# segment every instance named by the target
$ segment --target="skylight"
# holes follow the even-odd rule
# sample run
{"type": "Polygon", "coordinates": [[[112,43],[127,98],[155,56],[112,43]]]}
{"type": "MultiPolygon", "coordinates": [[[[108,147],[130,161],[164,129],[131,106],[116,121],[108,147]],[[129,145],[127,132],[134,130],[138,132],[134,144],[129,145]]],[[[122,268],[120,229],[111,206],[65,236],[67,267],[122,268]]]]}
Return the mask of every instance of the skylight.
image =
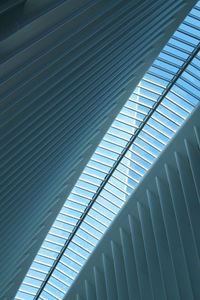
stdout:
{"type": "Polygon", "coordinates": [[[98,242],[128,197],[133,191],[164,148],[200,100],[200,0],[174,34],[138,85],[114,121],[85,168],[62,208],[43,243],[15,297],[16,300],[23,299],[62,299],[98,242]]]}

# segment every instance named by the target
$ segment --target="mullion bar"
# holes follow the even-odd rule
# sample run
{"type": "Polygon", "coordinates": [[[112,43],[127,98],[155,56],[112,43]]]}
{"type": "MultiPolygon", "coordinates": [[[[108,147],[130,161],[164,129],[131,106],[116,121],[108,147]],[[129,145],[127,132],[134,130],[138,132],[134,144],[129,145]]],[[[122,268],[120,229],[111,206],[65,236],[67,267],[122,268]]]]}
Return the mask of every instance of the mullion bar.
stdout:
{"type": "MultiPolygon", "coordinates": [[[[40,299],[45,300],[49,300],[42,295],[40,295],[39,300],[42,300],[40,299]]],[[[24,299],[23,298],[23,300],[24,300],[24,299]]]]}
{"type": "MultiPolygon", "coordinates": [[[[134,152],[129,149],[130,153],[131,152],[140,159],[142,160],[147,162],[148,164],[149,162],[144,159],[144,160],[143,159],[138,153],[134,152]]],[[[129,157],[127,156],[124,157],[129,160],[134,163],[135,163],[135,161],[129,157]]],[[[145,168],[145,166],[143,166],[139,164],[138,163],[139,166],[147,171],[149,169],[145,168]]]]}
{"type": "Polygon", "coordinates": [[[177,31],[190,37],[197,40],[198,42],[199,38],[199,37],[194,34],[191,33],[183,29],[179,29],[181,28],[177,29],[177,31]]]}
{"type": "Polygon", "coordinates": [[[191,12],[191,14],[190,12],[188,16],[197,20],[200,21],[200,17],[196,15],[191,12]]]}
{"type": "MultiPolygon", "coordinates": [[[[150,70],[147,70],[149,71],[145,74],[148,74],[155,77],[155,78],[159,78],[160,79],[168,82],[169,84],[170,80],[169,79],[159,74],[157,74],[150,70]]],[[[155,68],[157,68],[156,66],[155,68]]]]}
{"type": "MultiPolygon", "coordinates": [[[[90,236],[98,241],[98,240],[97,236],[96,236],[89,231],[82,227],[80,227],[81,230],[85,232],[85,233],[90,235],[90,236]]],[[[103,208],[108,209],[108,212],[109,211],[113,213],[114,212],[110,210],[106,207],[103,205],[102,206],[103,208]]],[[[78,233],[77,234],[78,236],[78,233]]]]}
{"type": "Polygon", "coordinates": [[[193,71],[186,69],[188,70],[184,71],[193,77],[200,81],[200,76],[197,75],[193,73],[193,71]]]}
{"type": "MultiPolygon", "coordinates": [[[[157,102],[155,100],[151,99],[151,98],[144,95],[141,95],[134,92],[133,94],[140,98],[139,101],[142,101],[141,97],[142,98],[146,99],[144,100],[152,101],[153,103],[157,102]]],[[[141,102],[137,102],[138,105],[141,105],[146,108],[150,110],[152,109],[153,105],[153,104],[151,105],[148,104],[143,102],[139,103],[141,102]]],[[[131,99],[128,100],[133,102],[135,102],[131,99]]]]}
{"type": "MultiPolygon", "coordinates": [[[[143,129],[143,132],[153,138],[158,142],[164,146],[167,145],[161,140],[157,138],[159,137],[157,137],[151,133],[149,132],[148,131],[145,126],[143,129]]],[[[161,133],[156,129],[155,129],[150,126],[148,125],[150,124],[145,124],[150,127],[154,130],[159,134],[161,133]]]]}
{"type": "MultiPolygon", "coordinates": [[[[171,113],[172,113],[183,120],[184,120],[184,118],[179,112],[172,109],[166,104],[163,102],[161,106],[162,107],[163,107],[171,113]]],[[[183,110],[181,106],[178,106],[175,102],[173,103],[175,107],[176,105],[178,110],[182,110],[183,112],[183,110]]],[[[173,102],[171,101],[167,98],[166,100],[171,103],[173,102]]],[[[160,112],[160,108],[159,107],[158,112],[160,112]]],[[[187,112],[185,109],[184,111],[187,112]]]]}
{"type": "MultiPolygon", "coordinates": [[[[184,95],[181,95],[177,92],[175,90],[171,89],[170,92],[171,93],[173,94],[177,97],[183,100],[183,101],[189,105],[194,107],[195,106],[184,97],[182,96],[184,95]]],[[[166,98],[169,97],[167,94],[166,98]]]]}
{"type": "Polygon", "coordinates": [[[73,243],[80,248],[89,254],[92,252],[90,251],[79,243],[79,242],[73,240],[73,243]]]}
{"type": "MultiPolygon", "coordinates": [[[[114,175],[113,173],[113,178],[114,178],[125,185],[125,187],[129,187],[132,188],[132,186],[127,182],[125,183],[120,179],[116,176],[118,175],[114,175]]],[[[136,183],[137,183],[139,182],[135,180],[137,179],[135,179],[129,175],[125,176],[128,178],[126,179],[130,179],[136,183]]],[[[119,170],[120,169],[117,169],[115,170],[121,173],[119,170]]],[[[127,192],[126,195],[127,196],[130,194],[127,192]]],[[[129,170],[128,166],[127,169],[129,170]]]]}
{"type": "Polygon", "coordinates": [[[54,261],[54,257],[53,259],[48,257],[46,257],[38,252],[38,253],[35,259],[36,259],[36,262],[40,261],[40,260],[48,266],[49,266],[53,263],[51,262],[54,261]]]}
{"type": "MultiPolygon", "coordinates": [[[[75,279],[69,275],[69,274],[64,272],[64,271],[59,268],[59,265],[58,268],[56,270],[61,273],[65,276],[72,280],[75,279]]],[[[55,276],[57,276],[52,273],[52,276],[57,279],[55,276]]],[[[59,281],[62,283],[66,284],[66,282],[59,281]]],[[[58,280],[60,280],[59,278],[58,280]]]]}
{"type": "Polygon", "coordinates": [[[180,52],[182,52],[188,55],[190,55],[190,51],[186,50],[187,49],[181,48],[181,47],[176,45],[171,42],[170,41],[172,41],[174,39],[175,40],[177,40],[173,38],[175,37],[172,37],[168,43],[167,46],[179,51],[180,52]]]}
{"type": "Polygon", "coordinates": [[[45,266],[50,267],[52,266],[52,264],[48,264],[37,259],[38,255],[35,257],[34,263],[35,262],[41,264],[45,266]]]}
{"type": "MultiPolygon", "coordinates": [[[[90,164],[91,165],[88,164],[87,168],[89,168],[102,173],[106,175],[108,173],[106,172],[101,169],[97,167],[95,167],[90,164]]],[[[102,163],[98,161],[97,159],[91,158],[91,162],[94,162],[98,164],[100,164],[102,163]]],[[[103,163],[101,164],[106,167],[110,167],[109,168],[111,167],[107,164],[103,163]]]]}
{"type": "MultiPolygon", "coordinates": [[[[135,128],[139,127],[133,124],[130,124],[126,122],[119,119],[119,118],[118,116],[115,120],[115,122],[117,122],[127,126],[127,127],[131,127],[137,129],[135,128]]],[[[118,127],[121,128],[119,129],[126,132],[126,129],[118,127]]],[[[114,127],[115,129],[117,125],[116,124],[112,126],[114,127]]],[[[130,132],[128,131],[127,131],[128,133],[130,132]]]]}
{"type": "Polygon", "coordinates": [[[163,150],[159,148],[154,144],[148,141],[143,137],[142,136],[138,136],[138,139],[142,140],[144,142],[156,150],[160,152],[163,150]]]}
{"type": "MultiPolygon", "coordinates": [[[[32,288],[34,288],[38,289],[38,286],[30,283],[27,283],[24,279],[23,284],[23,285],[28,286],[32,288]]],[[[40,286],[40,285],[39,284],[39,286],[40,286]]]]}
{"type": "Polygon", "coordinates": [[[185,44],[194,49],[196,46],[196,45],[187,40],[174,35],[172,38],[177,41],[183,43],[181,44],[185,44]]]}
{"type": "MultiPolygon", "coordinates": [[[[113,183],[109,181],[108,184],[109,184],[115,188],[116,189],[120,191],[118,192],[121,192],[125,194],[126,194],[128,193],[123,190],[122,191],[120,187],[119,189],[119,187],[114,185],[113,183]]],[[[104,189],[108,191],[106,188],[104,189]]]]}
{"type": "Polygon", "coordinates": [[[161,134],[168,139],[172,138],[161,130],[159,128],[159,130],[155,127],[156,126],[148,122],[148,126],[152,128],[157,131],[157,132],[161,134]]]}
{"type": "Polygon", "coordinates": [[[135,109],[132,108],[127,105],[124,105],[124,109],[125,108],[132,111],[134,113],[138,113],[142,115],[143,115],[142,121],[146,115],[146,114],[141,108],[142,106],[143,110],[145,108],[147,107],[145,107],[141,104],[137,104],[137,106],[141,106],[139,108],[135,109]]]}
{"type": "Polygon", "coordinates": [[[27,274],[26,277],[29,277],[27,278],[38,280],[40,282],[44,281],[43,280],[35,276],[27,274]]]}
{"type": "MultiPolygon", "coordinates": [[[[86,239],[81,231],[82,229],[82,227],[79,227],[79,231],[78,229],[76,236],[74,237],[77,237],[81,240],[85,242],[91,246],[91,247],[95,247],[95,243],[94,245],[91,240],[86,239]]],[[[89,236],[90,239],[92,236],[92,234],[90,237],[90,233],[86,234],[89,236]]],[[[97,211],[96,210],[93,205],[93,210],[97,211]]],[[[99,213],[98,210],[97,212],[99,213]]],[[[103,214],[102,216],[104,216],[103,214]]]]}
{"type": "Polygon", "coordinates": [[[23,283],[22,286],[20,288],[20,292],[24,293],[25,294],[32,295],[30,296],[34,296],[36,295],[32,293],[23,289],[23,283]]]}
{"type": "MultiPolygon", "coordinates": [[[[90,166],[88,167],[90,167],[97,170],[98,171],[100,171],[102,170],[95,166],[94,168],[91,164],[91,163],[100,164],[98,165],[103,166],[108,168],[112,167],[106,162],[102,161],[102,159],[95,158],[94,155],[97,153],[95,152],[92,157],[88,165],[90,166]]],[[[100,155],[99,153],[98,155],[102,157],[101,153],[100,155]]],[[[102,172],[106,172],[104,171],[102,171],[102,172]]],[[[106,173],[107,175],[107,172],[106,173]]]]}
{"type": "Polygon", "coordinates": [[[46,246],[45,246],[42,244],[41,248],[45,250],[50,250],[48,251],[55,252],[57,255],[59,253],[58,249],[57,251],[54,249],[49,248],[46,246]]]}
{"type": "MultiPolygon", "coordinates": [[[[53,225],[53,228],[60,230],[67,233],[70,233],[71,231],[64,228],[62,228],[56,225],[53,225]]],[[[64,223],[62,224],[68,225],[68,223],[60,220],[57,221],[64,223]]]]}
{"type": "Polygon", "coordinates": [[[97,221],[96,218],[92,215],[91,214],[92,210],[91,209],[88,213],[88,215],[98,223],[102,225],[106,228],[107,228],[106,224],[98,219],[97,221]]]}
{"type": "Polygon", "coordinates": [[[147,150],[137,143],[137,140],[135,140],[134,145],[135,145],[143,151],[145,152],[154,158],[158,157],[147,150]]]}
{"type": "MultiPolygon", "coordinates": [[[[63,242],[61,245],[61,243],[48,239],[50,238],[49,235],[49,233],[47,237],[46,236],[46,241],[47,241],[53,244],[63,247],[63,242]]],[[[52,235],[51,233],[50,235],[52,235]]]]}
{"type": "MultiPolygon", "coordinates": [[[[68,268],[69,269],[73,272],[77,274],[78,274],[79,271],[75,270],[73,267],[68,264],[67,265],[64,261],[63,263],[63,256],[62,258],[59,262],[58,267],[57,266],[56,270],[61,270],[59,268],[59,264],[63,265],[63,266],[68,268]]],[[[54,273],[54,278],[56,276],[54,273]]],[[[52,275],[53,277],[53,274],[52,275]]]]}
{"type": "MultiPolygon", "coordinates": [[[[114,137],[119,139],[119,136],[118,136],[114,134],[109,132],[109,130],[106,134],[114,137]]],[[[123,141],[128,142],[128,139],[123,138],[125,137],[120,137],[120,139],[125,140],[123,141]]]]}
{"type": "MultiPolygon", "coordinates": [[[[56,295],[55,297],[55,294],[50,291],[45,288],[47,287],[44,287],[44,291],[49,294],[49,295],[54,297],[55,299],[60,300],[56,295]]],[[[47,286],[48,288],[48,283],[47,286]]]]}
{"type": "MultiPolygon", "coordinates": [[[[109,221],[112,221],[112,219],[111,219],[107,216],[102,213],[93,206],[92,210],[91,211],[93,210],[94,211],[96,212],[105,218],[109,221]]],[[[88,243],[90,242],[88,241],[87,241],[88,243]]],[[[94,246],[93,244],[92,246],[94,246]]],[[[81,227],[80,226],[80,228],[81,228],[81,227]]]]}
{"type": "MultiPolygon", "coordinates": [[[[119,200],[122,201],[122,199],[113,192],[108,189],[107,188],[105,185],[104,190],[112,195],[119,200]]],[[[109,184],[115,187],[113,184],[110,184],[110,181],[109,184]]],[[[122,190],[121,192],[125,194],[124,190],[123,192],[122,190]]]]}
{"type": "MultiPolygon", "coordinates": [[[[68,282],[63,281],[60,277],[59,279],[58,276],[53,273],[52,276],[53,278],[57,280],[61,283],[65,285],[67,285],[68,288],[70,286],[66,283],[68,282]]],[[[71,280],[73,280],[75,279],[70,277],[72,276],[69,277],[68,274],[63,272],[62,270],[58,269],[57,270],[65,276],[69,278],[71,280]]],[[[66,291],[62,291],[65,293],[66,293],[66,291]]],[[[67,267],[69,268],[68,265],[67,267]]]]}
{"type": "MultiPolygon", "coordinates": [[[[56,289],[60,292],[64,294],[65,294],[66,291],[63,290],[59,287],[54,284],[53,284],[49,279],[48,284],[56,289]]],[[[52,273],[52,277],[64,284],[66,285],[66,283],[64,283],[60,280],[57,278],[55,278],[55,275],[54,277],[52,273]]]]}
{"type": "MultiPolygon", "coordinates": [[[[89,176],[93,176],[94,178],[102,181],[102,177],[103,177],[103,179],[106,174],[106,172],[102,172],[102,175],[104,176],[101,177],[96,174],[97,173],[93,174],[89,173],[89,171],[85,169],[83,173],[84,175],[89,176]]],[[[87,166],[87,168],[91,168],[89,167],[87,166]]]]}
{"type": "MultiPolygon", "coordinates": [[[[93,185],[96,187],[100,186],[99,185],[99,184],[93,182],[82,178],[80,178],[77,180],[88,184],[93,185]]],[[[93,177],[91,176],[90,176],[91,178],[93,177]]]]}
{"type": "MultiPolygon", "coordinates": [[[[122,132],[129,134],[131,137],[131,133],[130,132],[123,129],[118,128],[116,125],[112,125],[112,127],[121,131],[122,132]]],[[[136,126],[135,127],[133,126],[135,129],[139,127],[136,126]]]]}
{"type": "MultiPolygon", "coordinates": [[[[81,269],[82,266],[78,261],[71,257],[69,257],[71,256],[66,253],[64,253],[63,256],[68,258],[69,259],[74,263],[77,264],[81,269]]],[[[60,263],[64,264],[62,260],[60,260],[60,263]]]]}
{"type": "MultiPolygon", "coordinates": [[[[134,117],[123,112],[120,112],[120,115],[130,118],[132,121],[133,123],[135,120],[141,122],[144,120],[142,119],[141,119],[135,116],[134,117]]],[[[136,113],[137,115],[138,111],[137,112],[135,108],[135,110],[133,109],[132,108],[132,113],[136,113]]],[[[129,110],[131,110],[130,107],[129,110]]]]}
{"type": "MultiPolygon", "coordinates": [[[[135,152],[135,148],[133,151],[130,147],[129,151],[134,154],[137,154],[138,157],[142,158],[142,160],[143,160],[150,164],[151,166],[152,162],[150,161],[146,158],[143,158],[145,157],[137,152],[135,152]]],[[[137,147],[138,147],[138,146],[137,145],[137,147]]]]}
{"type": "MultiPolygon", "coordinates": [[[[71,218],[73,219],[77,219],[80,217],[75,216],[72,214],[71,213],[76,212],[77,212],[81,213],[82,211],[77,209],[73,207],[70,207],[71,211],[72,212],[70,213],[67,213],[63,211],[59,213],[62,213],[63,215],[67,215],[66,216],[71,218]]],[[[63,206],[63,209],[69,209],[69,206],[65,204],[65,206],[63,206]]],[[[71,225],[73,224],[69,223],[67,224],[71,225]]],[[[69,200],[69,201],[73,202],[70,200],[69,200]]],[[[62,220],[61,222],[63,222],[62,220]]],[[[65,223],[67,223],[66,221],[65,223]]]]}
{"type": "MultiPolygon", "coordinates": [[[[58,221],[61,222],[63,221],[64,224],[72,226],[74,226],[74,223],[73,223],[69,221],[64,222],[65,221],[61,220],[58,221]]],[[[77,218],[73,217],[73,218],[75,221],[79,219],[80,218],[77,218]]],[[[60,213],[63,214],[68,217],[70,217],[68,214],[60,213]]],[[[58,216],[59,216],[59,215],[58,214],[58,216]]]]}
{"type": "MultiPolygon", "coordinates": [[[[199,97],[184,87],[180,84],[178,83],[176,83],[177,88],[178,87],[193,97],[196,98],[197,101],[200,101],[200,97],[199,97]]],[[[186,82],[183,77],[182,79],[181,77],[182,80],[186,82]]]]}
{"type": "MultiPolygon", "coordinates": [[[[115,142],[111,141],[108,139],[104,137],[102,141],[106,142],[107,143],[111,144],[115,146],[123,149],[124,147],[122,145],[118,144],[115,142]]],[[[118,136],[118,138],[119,138],[119,137],[118,136]]]]}
{"type": "MultiPolygon", "coordinates": [[[[63,207],[71,209],[76,212],[77,212],[81,213],[82,211],[83,210],[76,208],[78,207],[73,207],[73,205],[70,205],[69,201],[70,202],[71,202],[75,204],[79,204],[81,203],[75,200],[67,200],[63,207]]],[[[82,203],[80,204],[83,206],[84,206],[82,203]]]]}
{"type": "MultiPolygon", "coordinates": [[[[122,162],[121,160],[121,164],[126,168],[129,170],[133,171],[135,173],[139,176],[144,176],[138,171],[133,169],[129,166],[126,165],[122,163],[122,162]]],[[[119,168],[118,168],[115,170],[119,172],[123,175],[124,175],[123,171],[119,170],[119,168]]],[[[126,177],[129,177],[131,175],[127,175],[126,173],[126,177]]],[[[139,164],[135,163],[133,163],[140,166],[141,167],[139,164]]],[[[120,167],[120,166],[121,165],[117,166],[120,167]]]]}
{"type": "Polygon", "coordinates": [[[156,61],[152,64],[152,68],[153,67],[162,71],[171,75],[175,76],[176,72],[172,72],[171,70],[167,69],[162,66],[154,64],[156,63],[156,61]]]}
{"type": "MultiPolygon", "coordinates": [[[[170,80],[171,79],[169,79],[163,75],[155,73],[155,71],[153,71],[152,72],[151,67],[147,73],[148,74],[156,77],[163,80],[167,81],[169,84],[170,80]]],[[[175,75],[170,73],[172,72],[165,71],[161,68],[163,67],[158,66],[160,67],[154,66],[155,70],[156,68],[158,72],[161,71],[165,72],[163,73],[169,73],[167,74],[172,75],[174,76],[175,75]]]]}
{"type": "MultiPolygon", "coordinates": [[[[179,102],[180,100],[182,103],[182,105],[178,103],[173,99],[172,98],[169,94],[166,96],[166,100],[170,102],[174,105],[175,105],[181,110],[187,114],[191,113],[190,112],[186,107],[183,107],[183,104],[185,104],[189,105],[189,103],[188,103],[182,98],[176,94],[175,96],[179,98],[179,102]]],[[[165,105],[163,104],[162,104],[163,106],[165,105]]]]}
{"type": "MultiPolygon", "coordinates": [[[[33,267],[31,266],[30,270],[32,270],[42,274],[46,275],[46,272],[42,270],[40,270],[35,267],[33,267]]],[[[42,281],[43,281],[43,280],[42,279],[42,281]]]]}
{"type": "MultiPolygon", "coordinates": [[[[162,151],[164,146],[165,146],[165,143],[152,133],[147,130],[145,126],[141,132],[141,134],[140,139],[144,134],[144,137],[143,137],[145,140],[148,139],[152,140],[152,144],[153,143],[161,145],[159,146],[161,150],[159,151],[162,151]]],[[[156,133],[157,135],[157,130],[156,133]]]]}
{"type": "Polygon", "coordinates": [[[35,262],[47,267],[51,267],[52,265],[53,264],[48,264],[48,263],[41,261],[43,260],[38,259],[38,254],[37,254],[34,261],[35,262]]]}
{"type": "MultiPolygon", "coordinates": [[[[50,257],[47,255],[40,253],[39,251],[38,254],[39,255],[45,258],[54,260],[56,258],[54,257],[50,257]]],[[[49,252],[51,252],[50,250],[49,252]]]]}
{"type": "Polygon", "coordinates": [[[143,81],[151,84],[157,87],[164,89],[166,88],[166,86],[162,84],[147,78],[146,79],[146,75],[149,73],[145,74],[145,75],[142,80],[143,81]]]}
{"type": "MultiPolygon", "coordinates": [[[[76,212],[80,212],[81,214],[82,210],[77,208],[78,207],[73,207],[73,205],[71,204],[70,206],[70,203],[81,205],[80,206],[86,207],[84,206],[86,205],[74,199],[70,198],[69,200],[68,198],[64,206],[62,207],[69,209],[67,208],[71,209],[70,208],[74,210],[76,212]]],[[[91,200],[92,199],[86,196],[82,197],[84,196],[81,196],[81,194],[74,192],[73,191],[73,195],[76,196],[81,197],[79,198],[84,198],[88,201],[89,201],[91,200]]],[[[63,215],[67,215],[67,214],[63,212],[59,212],[63,214],[63,215]]]]}
{"type": "Polygon", "coordinates": [[[99,196],[103,198],[104,199],[106,200],[104,201],[107,201],[112,205],[119,209],[120,209],[120,206],[108,199],[104,196],[102,194],[99,196]]]}
{"type": "MultiPolygon", "coordinates": [[[[95,227],[89,222],[85,219],[84,221],[88,226],[92,226],[90,227],[94,229],[97,231],[102,235],[103,235],[103,231],[102,231],[99,229],[95,227]]],[[[102,196],[101,195],[101,197],[102,197],[102,196]]],[[[105,200],[106,200],[106,199],[105,198],[105,200]]]]}
{"type": "Polygon", "coordinates": [[[163,87],[152,82],[148,81],[143,78],[140,82],[140,84],[138,88],[145,89],[149,92],[154,94],[159,95],[162,93],[165,88],[166,87],[163,87]]]}
{"type": "Polygon", "coordinates": [[[183,64],[185,60],[183,57],[182,57],[176,54],[172,53],[167,50],[162,49],[164,50],[161,52],[171,57],[181,61],[183,64]]]}
{"type": "Polygon", "coordinates": [[[141,82],[140,84],[142,85],[140,85],[136,88],[141,89],[142,89],[152,93],[152,94],[156,94],[154,95],[160,96],[160,93],[154,90],[147,87],[143,86],[141,82]]]}
{"type": "Polygon", "coordinates": [[[120,153],[114,150],[110,149],[105,146],[100,145],[97,147],[105,150],[106,150],[115,154],[119,155],[120,153]]]}
{"type": "MultiPolygon", "coordinates": [[[[112,158],[107,155],[106,155],[102,153],[98,152],[98,148],[97,147],[95,154],[104,158],[106,158],[114,162],[116,160],[112,158]]],[[[110,167],[111,167],[111,166],[110,165],[110,167]]]]}
{"type": "MultiPolygon", "coordinates": [[[[183,75],[180,79],[184,81],[193,87],[197,90],[199,90],[199,87],[195,84],[186,78],[184,77],[184,73],[183,75]]],[[[200,100],[200,98],[197,99],[200,100]]]]}
{"type": "MultiPolygon", "coordinates": [[[[124,125],[129,128],[130,127],[135,129],[139,126],[133,123],[138,123],[136,122],[140,123],[141,121],[142,120],[138,120],[135,118],[132,119],[132,123],[128,122],[130,121],[124,120],[123,119],[123,115],[121,112],[116,118],[114,122],[114,125],[115,127],[117,124],[115,124],[116,122],[121,124],[119,124],[119,125],[123,127],[124,130],[124,125]]],[[[126,116],[126,117],[131,118],[130,116],[126,116]]]]}
{"type": "Polygon", "coordinates": [[[83,191],[85,191],[91,193],[91,194],[95,192],[94,191],[88,188],[82,187],[84,186],[79,185],[79,183],[78,181],[76,187],[82,190],[83,191]]]}
{"type": "Polygon", "coordinates": [[[85,169],[80,176],[79,179],[79,180],[83,180],[90,181],[87,183],[94,184],[92,183],[96,184],[99,184],[102,180],[103,179],[96,177],[98,176],[93,176],[93,174],[86,174],[85,169]]]}
{"type": "MultiPolygon", "coordinates": [[[[172,62],[166,59],[159,56],[156,60],[155,63],[158,61],[160,61],[167,64],[168,65],[169,65],[178,69],[180,69],[180,65],[179,65],[174,62],[172,62]]],[[[170,56],[169,53],[168,55],[170,56]]],[[[174,76],[176,73],[175,71],[175,73],[174,76]]]]}
{"type": "MultiPolygon", "coordinates": [[[[96,200],[95,204],[96,202],[97,204],[102,206],[104,209],[108,210],[108,212],[114,214],[114,212],[110,209],[101,203],[100,200],[96,200]]],[[[91,233],[87,231],[85,231],[93,237],[96,238],[93,234],[92,236],[91,233]]],[[[82,230],[82,227],[81,228],[82,230]]]]}
{"type": "MultiPolygon", "coordinates": [[[[199,72],[200,68],[194,61],[191,63],[191,66],[195,67],[199,72]]],[[[199,61],[200,61],[200,59],[197,55],[195,58],[199,61]]]]}
{"type": "Polygon", "coordinates": [[[71,243],[73,244],[69,244],[69,248],[68,249],[78,256],[86,261],[87,259],[88,258],[84,256],[72,248],[71,245],[72,247],[74,242],[71,243]]]}
{"type": "MultiPolygon", "coordinates": [[[[124,157],[128,160],[130,160],[130,163],[135,166],[137,167],[138,166],[146,172],[148,170],[143,166],[138,163],[138,162],[131,160],[127,157],[124,157]]],[[[128,166],[124,163],[121,161],[121,165],[127,168],[131,171],[135,172],[135,173],[139,172],[138,173],[139,176],[143,176],[143,174],[137,170],[136,170],[132,168],[134,167],[128,166]]],[[[117,169],[118,171],[120,170],[118,169],[117,169]]]]}
{"type": "MultiPolygon", "coordinates": [[[[133,95],[139,98],[137,101],[137,104],[140,105],[141,105],[146,108],[151,110],[154,104],[155,104],[157,100],[154,99],[149,96],[146,95],[141,93],[140,94],[134,91],[133,95]],[[153,102],[151,103],[153,104],[143,103],[147,100],[153,102]],[[141,102],[142,101],[144,102],[141,102]]],[[[130,101],[132,101],[131,99],[130,101]]]]}
{"type": "MultiPolygon", "coordinates": [[[[168,129],[172,131],[174,131],[174,129],[170,128],[172,126],[168,126],[170,125],[166,123],[162,123],[164,122],[162,121],[154,114],[152,117],[152,119],[158,122],[164,126],[168,129]]],[[[172,123],[177,126],[180,126],[180,124],[173,120],[165,114],[160,111],[156,111],[156,113],[160,115],[164,118],[165,118],[172,123]]]]}
{"type": "Polygon", "coordinates": [[[41,247],[44,249],[49,250],[52,252],[55,252],[57,255],[60,251],[60,250],[53,248],[51,248],[52,246],[51,242],[49,246],[48,244],[50,243],[48,242],[46,243],[45,239],[41,247]]]}
{"type": "Polygon", "coordinates": [[[200,29],[199,27],[193,24],[188,21],[183,21],[183,25],[184,24],[191,28],[195,29],[199,31],[200,29]]]}

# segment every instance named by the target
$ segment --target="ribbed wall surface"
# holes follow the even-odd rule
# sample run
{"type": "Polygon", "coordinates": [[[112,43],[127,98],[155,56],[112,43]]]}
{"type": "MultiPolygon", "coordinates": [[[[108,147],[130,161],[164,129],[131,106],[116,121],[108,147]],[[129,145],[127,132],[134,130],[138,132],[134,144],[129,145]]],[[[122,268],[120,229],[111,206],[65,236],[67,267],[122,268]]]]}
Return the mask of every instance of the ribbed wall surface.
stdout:
{"type": "MultiPolygon", "coordinates": [[[[177,26],[195,2],[182,0],[154,1],[75,1],[58,1],[58,5],[53,7],[32,20],[19,30],[0,43],[1,62],[0,77],[1,112],[0,116],[1,126],[0,130],[1,150],[0,154],[1,176],[1,204],[0,225],[1,247],[0,251],[1,263],[0,294],[2,299],[12,299],[42,241],[80,173],[96,146],[122,105],[126,101],[146,70],[177,26]]],[[[23,11],[30,14],[28,0],[23,11]]]]}
{"type": "Polygon", "coordinates": [[[164,300],[196,300],[200,299],[200,175],[200,105],[191,117],[181,129],[160,157],[132,195],[112,224],[81,272],[66,296],[66,300],[77,300],[114,299],[147,300],[151,299],[164,300]]]}

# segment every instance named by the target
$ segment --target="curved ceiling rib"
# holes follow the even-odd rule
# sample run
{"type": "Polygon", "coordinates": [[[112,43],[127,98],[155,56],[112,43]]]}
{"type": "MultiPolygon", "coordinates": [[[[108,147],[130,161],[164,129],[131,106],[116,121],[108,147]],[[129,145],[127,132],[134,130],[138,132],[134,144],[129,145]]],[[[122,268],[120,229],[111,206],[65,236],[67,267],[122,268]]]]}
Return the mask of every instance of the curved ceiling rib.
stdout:
{"type": "Polygon", "coordinates": [[[139,182],[163,149],[199,101],[200,83],[200,2],[198,2],[171,38],[138,85],[116,118],[88,163],[56,219],[32,264],[15,298],[20,299],[62,299],[86,260],[109,225],[127,198],[137,186],[139,182]]]}

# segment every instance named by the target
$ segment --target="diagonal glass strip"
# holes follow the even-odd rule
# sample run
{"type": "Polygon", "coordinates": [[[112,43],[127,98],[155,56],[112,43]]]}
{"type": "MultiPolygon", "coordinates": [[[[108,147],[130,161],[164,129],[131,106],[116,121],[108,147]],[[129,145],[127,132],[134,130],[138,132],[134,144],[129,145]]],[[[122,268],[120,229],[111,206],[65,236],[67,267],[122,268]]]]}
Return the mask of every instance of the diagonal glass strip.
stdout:
{"type": "Polygon", "coordinates": [[[62,299],[83,265],[109,225],[124,203],[131,192],[135,189],[142,178],[163,149],[199,101],[200,79],[200,57],[199,53],[200,45],[200,0],[174,34],[138,85],[111,126],[88,163],[68,198],[49,232],[31,266],[17,294],[15,299],[62,299]]]}

